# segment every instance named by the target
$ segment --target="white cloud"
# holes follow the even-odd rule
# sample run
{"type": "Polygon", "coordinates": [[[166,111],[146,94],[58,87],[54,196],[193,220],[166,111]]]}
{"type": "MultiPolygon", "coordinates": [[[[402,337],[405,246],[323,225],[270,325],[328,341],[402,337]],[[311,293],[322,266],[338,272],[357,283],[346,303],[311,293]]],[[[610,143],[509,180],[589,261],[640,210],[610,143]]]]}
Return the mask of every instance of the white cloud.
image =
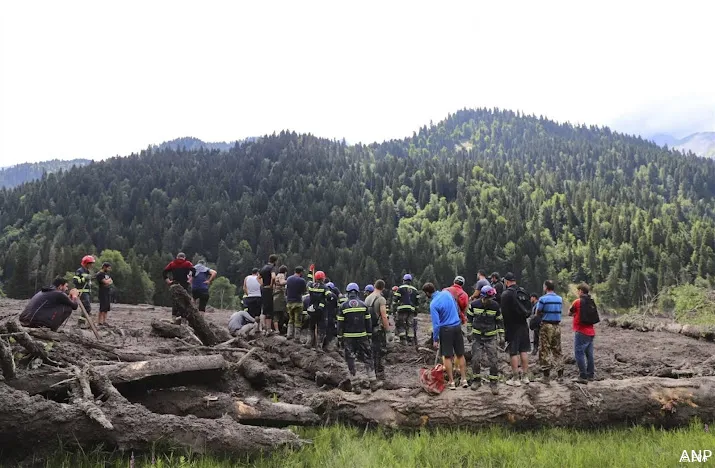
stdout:
{"type": "MultiPolygon", "coordinates": [[[[367,142],[408,135],[422,125],[463,107],[491,106],[518,109],[559,119],[592,124],[613,124],[625,130],[624,117],[646,110],[648,118],[665,111],[661,103],[673,103],[677,109],[691,109],[691,104],[680,106],[683,95],[688,102],[714,103],[711,21],[713,9],[707,1],[670,3],[613,1],[593,2],[421,2],[417,1],[307,2],[156,1],[92,2],[2,2],[0,165],[59,157],[103,157],[127,153],[179,136],[194,136],[207,140],[232,140],[288,128],[318,135],[367,142]]],[[[706,111],[696,105],[685,114],[706,111]]]]}

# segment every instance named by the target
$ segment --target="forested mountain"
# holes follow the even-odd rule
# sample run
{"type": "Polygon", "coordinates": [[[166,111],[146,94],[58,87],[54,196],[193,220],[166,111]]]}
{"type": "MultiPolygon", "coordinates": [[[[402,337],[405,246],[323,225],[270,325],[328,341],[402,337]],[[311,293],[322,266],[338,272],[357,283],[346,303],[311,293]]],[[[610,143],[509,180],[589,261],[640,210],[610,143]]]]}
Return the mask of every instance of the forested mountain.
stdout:
{"type": "Polygon", "coordinates": [[[696,154],[704,157],[715,158],[715,132],[700,132],[688,136],[674,143],[673,148],[684,152],[691,151],[696,154]]]}
{"type": "Polygon", "coordinates": [[[75,166],[83,166],[89,164],[92,160],[84,159],[62,160],[55,159],[53,160],[34,163],[26,163],[20,164],[10,167],[0,169],[0,187],[13,188],[26,182],[36,180],[42,177],[43,173],[52,173],[62,170],[66,170],[75,166]]]}
{"type": "Polygon", "coordinates": [[[236,141],[230,142],[205,142],[197,138],[191,137],[181,137],[158,145],[157,149],[162,150],[168,149],[178,151],[178,150],[191,151],[196,151],[202,149],[212,150],[227,151],[236,144],[236,141]]]}
{"type": "Polygon", "coordinates": [[[381,276],[394,285],[405,271],[444,286],[458,273],[472,280],[478,268],[515,272],[526,286],[535,291],[546,277],[558,280],[561,285],[583,280],[599,284],[600,299],[617,306],[629,306],[671,284],[715,276],[715,161],[675,154],[640,138],[621,135],[606,128],[574,126],[505,110],[461,110],[438,124],[422,127],[410,137],[365,147],[285,131],[234,146],[228,151],[149,150],[124,158],[112,158],[0,193],[0,261],[10,296],[29,296],[38,277],[44,282],[57,273],[73,270],[84,253],[115,249],[124,253],[132,270],[145,270],[156,284],[154,302],[166,303],[166,287],[161,281],[161,269],[180,249],[191,257],[204,256],[235,284],[273,253],[278,253],[287,265],[315,263],[342,287],[350,280],[364,284],[381,276]]]}

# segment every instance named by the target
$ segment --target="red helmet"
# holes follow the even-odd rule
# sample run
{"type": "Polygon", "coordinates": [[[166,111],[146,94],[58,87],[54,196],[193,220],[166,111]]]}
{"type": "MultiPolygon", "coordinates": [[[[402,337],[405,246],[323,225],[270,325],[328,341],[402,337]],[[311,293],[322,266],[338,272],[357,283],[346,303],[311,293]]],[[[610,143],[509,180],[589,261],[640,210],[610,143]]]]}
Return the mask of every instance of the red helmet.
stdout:
{"type": "Polygon", "coordinates": [[[314,279],[317,281],[325,280],[326,276],[326,274],[322,271],[317,271],[314,276],[314,279]]]}
{"type": "Polygon", "coordinates": [[[82,258],[81,263],[82,266],[87,266],[85,265],[89,264],[95,263],[95,258],[91,255],[87,255],[82,258]]]}

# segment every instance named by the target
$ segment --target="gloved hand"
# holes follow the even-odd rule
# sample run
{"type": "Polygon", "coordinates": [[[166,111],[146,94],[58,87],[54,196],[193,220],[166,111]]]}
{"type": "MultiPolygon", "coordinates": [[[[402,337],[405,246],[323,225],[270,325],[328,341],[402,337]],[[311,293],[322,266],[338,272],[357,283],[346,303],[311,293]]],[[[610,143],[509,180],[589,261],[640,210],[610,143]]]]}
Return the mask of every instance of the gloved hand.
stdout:
{"type": "Polygon", "coordinates": [[[388,343],[392,343],[394,341],[395,337],[395,335],[393,331],[387,331],[386,334],[386,340],[388,343]]]}

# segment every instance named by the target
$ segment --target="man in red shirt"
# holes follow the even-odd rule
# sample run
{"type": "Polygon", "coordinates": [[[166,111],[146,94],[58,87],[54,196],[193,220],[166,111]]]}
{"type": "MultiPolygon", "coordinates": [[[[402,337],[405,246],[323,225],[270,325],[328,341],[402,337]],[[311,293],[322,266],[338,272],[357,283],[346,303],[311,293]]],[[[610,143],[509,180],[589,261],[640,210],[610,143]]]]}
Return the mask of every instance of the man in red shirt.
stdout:
{"type": "Polygon", "coordinates": [[[593,300],[589,295],[589,286],[585,283],[578,285],[579,298],[574,301],[569,311],[569,315],[573,317],[573,329],[575,333],[574,342],[574,351],[575,357],[579,370],[579,377],[574,381],[584,384],[594,380],[594,358],[593,343],[595,335],[595,330],[593,325],[588,325],[580,323],[580,316],[582,301],[590,301],[593,305],[593,300]]]}
{"type": "Polygon", "coordinates": [[[452,296],[458,305],[458,309],[461,322],[463,324],[467,323],[466,314],[467,309],[469,306],[469,297],[463,288],[465,280],[462,276],[458,276],[454,279],[452,287],[445,288],[452,296]]]}

